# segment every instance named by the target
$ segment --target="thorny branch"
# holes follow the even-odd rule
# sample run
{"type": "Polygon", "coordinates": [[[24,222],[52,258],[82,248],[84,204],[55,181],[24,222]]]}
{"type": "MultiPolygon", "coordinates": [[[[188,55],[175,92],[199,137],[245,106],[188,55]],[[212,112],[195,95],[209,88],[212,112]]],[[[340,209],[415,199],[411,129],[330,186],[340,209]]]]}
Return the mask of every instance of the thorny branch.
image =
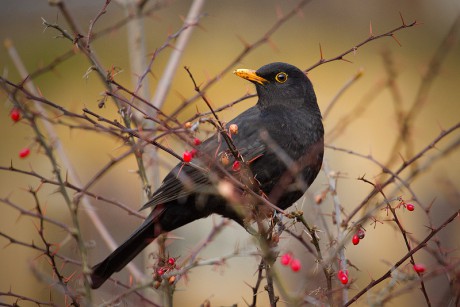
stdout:
{"type": "Polygon", "coordinates": [[[372,288],[386,279],[391,277],[392,272],[395,270],[414,254],[421,249],[424,248],[428,241],[440,231],[460,216],[460,211],[457,211],[452,215],[443,223],[437,228],[433,229],[427,237],[418,245],[412,249],[404,256],[394,264],[390,270],[389,270],[379,278],[371,282],[364,288],[359,292],[344,305],[345,307],[350,305],[359,299],[362,295],[366,293],[372,288]]]}

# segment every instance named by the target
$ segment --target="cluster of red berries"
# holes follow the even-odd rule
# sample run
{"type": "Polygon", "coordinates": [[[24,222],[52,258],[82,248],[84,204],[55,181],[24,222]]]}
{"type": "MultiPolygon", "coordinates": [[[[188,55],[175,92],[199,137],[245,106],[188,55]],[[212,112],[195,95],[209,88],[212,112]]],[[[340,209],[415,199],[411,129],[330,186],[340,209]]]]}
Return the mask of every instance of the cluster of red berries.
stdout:
{"type": "Polygon", "coordinates": [[[361,228],[359,228],[357,232],[353,235],[352,240],[353,245],[355,245],[359,244],[360,240],[362,240],[365,236],[365,231],[361,228]]]}
{"type": "Polygon", "coordinates": [[[301,263],[299,259],[293,258],[293,257],[291,253],[286,253],[281,256],[280,261],[282,265],[287,266],[289,265],[291,269],[294,272],[298,272],[300,269],[301,271],[301,263]]]}
{"type": "Polygon", "coordinates": [[[339,270],[337,274],[337,276],[341,283],[345,285],[346,284],[347,284],[349,280],[348,275],[348,270],[339,270]]]}
{"type": "MultiPolygon", "coordinates": [[[[185,151],[183,154],[183,161],[186,163],[192,162],[190,161],[196,156],[198,152],[196,149],[193,149],[189,151],[185,151]]],[[[200,145],[202,143],[200,139],[198,138],[194,138],[193,143],[196,146],[200,145]]]]}
{"type": "Polygon", "coordinates": [[[177,266],[175,265],[176,259],[172,257],[171,257],[167,259],[166,263],[163,264],[163,266],[159,267],[157,270],[158,275],[162,276],[165,273],[175,268],[177,266]]]}
{"type": "MultiPolygon", "coordinates": [[[[20,121],[22,117],[20,109],[17,108],[13,108],[10,113],[10,117],[13,122],[15,122],[15,123],[20,121]]],[[[26,148],[21,149],[18,154],[20,158],[25,158],[30,155],[30,150],[28,147],[24,147],[26,148]]]]}
{"type": "MultiPolygon", "coordinates": [[[[176,268],[176,258],[172,257],[167,258],[169,259],[160,259],[157,265],[154,275],[155,284],[155,288],[158,288],[160,285],[162,280],[162,276],[166,273],[176,268]]],[[[176,279],[176,277],[171,275],[168,279],[169,284],[173,284],[176,279]]]]}
{"type": "MultiPolygon", "coordinates": [[[[188,163],[192,161],[192,160],[197,154],[198,153],[196,149],[193,149],[189,151],[184,151],[182,158],[183,158],[183,162],[188,163]]],[[[236,124],[232,124],[229,126],[228,133],[229,136],[238,134],[238,127],[236,124]]],[[[239,161],[235,161],[232,165],[232,170],[236,172],[240,170],[241,166],[241,162],[239,161]]],[[[221,157],[221,162],[225,165],[229,165],[230,161],[227,154],[223,154],[221,157]]],[[[202,143],[200,139],[194,137],[193,143],[196,147],[202,143]]],[[[187,124],[186,127],[187,129],[187,124]]]]}

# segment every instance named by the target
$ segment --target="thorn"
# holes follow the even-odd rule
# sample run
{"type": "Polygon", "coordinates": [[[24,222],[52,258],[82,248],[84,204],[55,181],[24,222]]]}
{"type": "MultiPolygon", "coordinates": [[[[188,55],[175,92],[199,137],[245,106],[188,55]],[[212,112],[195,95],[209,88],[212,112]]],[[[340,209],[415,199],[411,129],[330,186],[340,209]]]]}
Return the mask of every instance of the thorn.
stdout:
{"type": "Polygon", "coordinates": [[[304,17],[304,13],[302,9],[300,8],[296,10],[297,15],[301,18],[304,19],[305,15],[304,17]]]}
{"type": "Polygon", "coordinates": [[[354,63],[353,62],[342,57],[340,60],[350,63],[354,63]]]}
{"type": "Polygon", "coordinates": [[[320,60],[321,62],[324,61],[323,53],[321,43],[319,44],[320,54],[320,60]]]}
{"type": "Polygon", "coordinates": [[[279,53],[279,49],[275,43],[269,38],[267,38],[267,42],[270,47],[277,53],[279,53]]]}
{"type": "Polygon", "coordinates": [[[61,246],[60,245],[59,243],[52,243],[51,242],[50,247],[55,247],[55,250],[53,251],[51,251],[51,256],[55,256],[59,251],[61,246]]]}
{"type": "Polygon", "coordinates": [[[38,233],[42,232],[40,230],[40,228],[34,221],[33,224],[38,233]]]}
{"type": "Polygon", "coordinates": [[[396,42],[401,48],[402,46],[402,45],[393,33],[391,36],[396,42]]]}
{"type": "Polygon", "coordinates": [[[399,13],[401,20],[403,26],[406,27],[407,26],[403,17],[402,13],[400,11],[399,13]]]}
{"type": "Polygon", "coordinates": [[[276,7],[276,15],[278,19],[279,20],[283,18],[284,16],[284,14],[280,6],[278,4],[276,7]]]}
{"type": "Polygon", "coordinates": [[[206,28],[204,26],[203,27],[201,23],[197,22],[192,25],[198,28],[204,32],[208,32],[206,28]]]}
{"type": "Polygon", "coordinates": [[[64,282],[68,283],[73,278],[76,273],[76,272],[75,270],[72,274],[67,277],[64,278],[64,282]]]}
{"type": "Polygon", "coordinates": [[[35,190],[35,193],[38,193],[42,186],[44,186],[44,182],[42,181],[41,181],[35,190]]]}
{"type": "Polygon", "coordinates": [[[407,163],[407,162],[401,153],[398,153],[398,154],[403,162],[403,165],[406,165],[407,163]]]}
{"type": "Polygon", "coordinates": [[[370,20],[369,27],[369,31],[370,37],[374,37],[373,32],[372,22],[370,20]]]}
{"type": "Polygon", "coordinates": [[[238,35],[237,36],[238,40],[241,42],[246,49],[249,49],[250,45],[242,36],[238,35]]]}
{"type": "Polygon", "coordinates": [[[46,204],[45,204],[42,209],[42,216],[45,216],[47,212],[47,208],[46,204]]]}
{"type": "Polygon", "coordinates": [[[37,92],[38,90],[39,97],[44,97],[42,92],[40,88],[41,87],[36,86],[37,92]]]}

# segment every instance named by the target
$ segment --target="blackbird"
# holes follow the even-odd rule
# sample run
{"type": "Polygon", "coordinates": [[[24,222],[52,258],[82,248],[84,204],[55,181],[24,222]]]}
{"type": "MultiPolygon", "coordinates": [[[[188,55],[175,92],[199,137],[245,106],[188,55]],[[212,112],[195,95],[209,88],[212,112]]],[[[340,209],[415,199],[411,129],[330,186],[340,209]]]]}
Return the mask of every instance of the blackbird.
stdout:
{"type": "Polygon", "coordinates": [[[91,286],[95,289],[100,287],[114,272],[118,272],[159,235],[215,213],[234,220],[245,227],[258,216],[264,218],[270,214],[253,213],[264,211],[255,209],[270,207],[246,196],[250,194],[243,186],[248,186],[281,209],[286,209],[301,197],[314,180],[321,168],[324,149],[322,119],[312,84],[305,74],[301,70],[289,64],[276,62],[264,66],[257,70],[240,69],[233,71],[236,75],[250,81],[255,85],[258,96],[258,103],[227,123],[226,128],[234,124],[230,142],[218,133],[197,146],[198,154],[190,163],[180,163],[167,175],[159,188],[142,208],[154,208],[146,219],[125,242],[100,263],[93,267],[91,278],[91,286]],[[230,179],[238,180],[243,183],[239,185],[230,179]]]}

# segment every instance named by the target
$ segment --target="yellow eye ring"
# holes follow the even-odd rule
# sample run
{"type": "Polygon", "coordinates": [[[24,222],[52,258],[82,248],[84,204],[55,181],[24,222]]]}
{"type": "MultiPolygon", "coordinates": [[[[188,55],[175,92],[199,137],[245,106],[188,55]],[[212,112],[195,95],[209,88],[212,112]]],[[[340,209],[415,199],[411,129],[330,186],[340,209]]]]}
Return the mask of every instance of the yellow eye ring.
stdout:
{"type": "Polygon", "coordinates": [[[285,83],[287,81],[288,77],[287,73],[281,72],[276,75],[275,80],[279,83],[285,83]]]}

